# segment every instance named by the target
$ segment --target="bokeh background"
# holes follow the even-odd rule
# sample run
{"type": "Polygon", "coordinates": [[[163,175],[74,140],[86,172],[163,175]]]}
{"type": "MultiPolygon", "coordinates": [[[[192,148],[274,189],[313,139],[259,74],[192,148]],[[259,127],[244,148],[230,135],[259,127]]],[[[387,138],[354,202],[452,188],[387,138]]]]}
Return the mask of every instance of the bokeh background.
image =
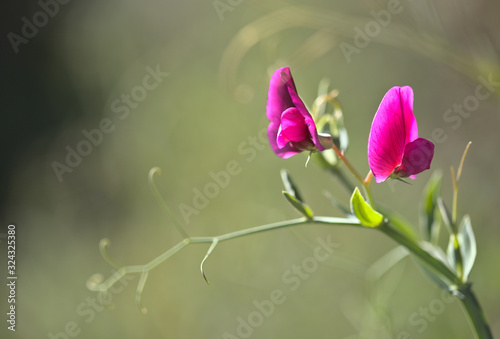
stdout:
{"type": "MultiPolygon", "coordinates": [[[[198,267],[209,245],[191,245],[151,271],[142,298],[149,313],[142,315],[134,302],[138,276],[132,275],[104,306],[85,285],[95,272],[107,277],[113,270],[102,258],[97,247],[102,237],[111,239],[110,256],[118,262],[126,265],[144,264],[182,240],[155,200],[146,179],[153,165],[163,170],[155,180],[165,200],[191,236],[215,235],[298,216],[281,195],[280,168],[288,169],[317,215],[342,216],[323,194],[326,189],[347,206],[349,196],[334,178],[313,163],[305,169],[306,154],[284,160],[275,156],[260,135],[267,124],[265,108],[269,77],[276,68],[290,65],[301,97],[311,106],[321,79],[328,78],[339,93],[350,138],[348,156],[361,173],[367,173],[366,145],[371,120],[384,93],[394,85],[411,85],[415,93],[415,110],[421,136],[432,140],[435,129],[441,129],[447,139],[437,143],[432,168],[409,185],[389,183],[373,186],[376,199],[404,215],[417,229],[420,195],[433,170],[443,171],[443,198],[451,205],[450,166],[457,166],[466,143],[472,141],[460,186],[459,215],[470,214],[478,243],[478,258],[470,277],[496,336],[500,336],[499,203],[499,157],[500,5],[494,0],[470,1],[376,1],[152,0],[148,1],[73,1],[66,3],[26,1],[5,4],[2,13],[2,90],[0,228],[4,237],[10,223],[17,229],[17,332],[7,331],[4,318],[0,331],[10,338],[241,338],[437,338],[473,338],[459,302],[445,302],[440,292],[407,257],[376,281],[372,279],[373,265],[396,246],[390,239],[367,230],[310,225],[254,235],[219,244],[204,266],[211,285],[205,284],[198,267]],[[242,170],[203,207],[185,219],[179,207],[192,206],[195,193],[214,181],[210,174],[222,171],[234,160],[242,170]],[[292,291],[282,276],[312,256],[319,240],[329,239],[336,244],[335,251],[292,291]],[[53,167],[54,161],[66,166],[68,147],[74,150],[86,138],[83,132],[99,128],[104,120],[113,126],[76,166],[58,178],[53,167]],[[246,320],[258,310],[254,304],[270,298],[272,290],[281,290],[287,299],[249,333],[238,333],[239,317],[246,320]],[[377,21],[373,14],[392,7],[400,9],[356,52],[346,57],[340,44],[355,46],[355,36],[377,21]],[[481,79],[491,79],[493,92],[468,115],[460,116],[454,108],[472,97],[481,79]],[[155,88],[144,90],[143,78],[153,70],[162,71],[155,88]],[[35,18],[40,26],[34,31],[22,27],[35,18]],[[123,95],[140,97],[139,102],[124,103],[123,95]]],[[[8,308],[5,279],[0,293],[3,319],[8,308]]],[[[2,237],[1,272],[6,277],[7,247],[2,237]]]]}

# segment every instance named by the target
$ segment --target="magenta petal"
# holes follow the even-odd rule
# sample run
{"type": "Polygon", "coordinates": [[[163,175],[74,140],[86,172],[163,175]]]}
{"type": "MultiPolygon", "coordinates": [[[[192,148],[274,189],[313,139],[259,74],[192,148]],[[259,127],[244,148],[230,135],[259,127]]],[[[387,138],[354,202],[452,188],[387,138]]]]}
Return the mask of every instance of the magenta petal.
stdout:
{"type": "Polygon", "coordinates": [[[280,157],[287,158],[304,150],[300,150],[291,144],[289,141],[301,144],[314,145],[317,149],[321,151],[325,149],[320,142],[315,123],[304,104],[298,95],[289,67],[284,67],[275,71],[271,78],[270,82],[266,112],[268,118],[270,122],[268,129],[268,137],[273,151],[280,157]],[[294,108],[293,115],[288,120],[282,121],[282,115],[286,110],[294,108]],[[297,118],[300,114],[301,119],[297,118]]]}
{"type": "Polygon", "coordinates": [[[418,174],[425,170],[429,169],[434,153],[434,144],[430,141],[426,139],[422,138],[418,138],[412,142],[408,143],[405,148],[403,159],[401,165],[397,170],[399,172],[405,176],[409,176],[414,179],[416,174],[418,174]]]}
{"type": "MultiPolygon", "coordinates": [[[[305,105],[299,96],[297,92],[295,84],[292,76],[290,71],[288,67],[284,67],[280,73],[281,78],[283,82],[286,86],[288,90],[289,97],[293,104],[287,107],[296,107],[299,111],[304,117],[311,117],[305,105]]],[[[276,74],[279,70],[274,73],[276,74]]]]}
{"type": "Polygon", "coordinates": [[[384,181],[389,177],[395,168],[401,164],[406,144],[414,140],[418,137],[418,130],[416,121],[412,111],[413,101],[413,92],[411,87],[406,86],[404,87],[394,87],[389,90],[384,97],[377,111],[373,120],[368,142],[368,161],[377,183],[384,181]]]}
{"type": "MultiPolygon", "coordinates": [[[[281,77],[283,81],[287,86],[290,98],[293,104],[298,110],[303,117],[309,130],[310,136],[314,144],[319,151],[323,151],[325,148],[321,145],[315,123],[312,117],[308,111],[305,105],[299,96],[297,92],[295,84],[289,68],[285,67],[286,68],[281,69],[281,77]]],[[[276,74],[279,70],[274,73],[276,74]]]]}
{"type": "Polygon", "coordinates": [[[281,149],[285,147],[286,145],[290,140],[288,140],[284,132],[281,128],[281,125],[276,139],[276,143],[278,147],[279,148],[281,149]]]}
{"type": "Polygon", "coordinates": [[[317,130],[315,123],[313,119],[309,113],[307,114],[309,115],[305,117],[305,124],[306,124],[313,142],[318,151],[324,151],[325,147],[321,144],[317,130]]]}
{"type": "MultiPolygon", "coordinates": [[[[281,68],[274,72],[271,78],[269,87],[267,104],[266,111],[267,116],[269,121],[279,124],[282,114],[286,109],[294,106],[289,91],[289,86],[283,79],[283,77],[291,77],[289,67],[284,67],[286,68],[281,68]]],[[[293,88],[294,87],[293,80],[292,81],[293,88]]]]}
{"type": "MultiPolygon", "coordinates": [[[[282,73],[290,74],[289,68],[285,67],[286,68],[281,68],[274,72],[270,81],[266,111],[267,116],[270,123],[268,127],[268,136],[271,147],[277,155],[283,158],[288,158],[296,154],[302,152],[289,144],[284,146],[280,141],[280,145],[277,144],[278,135],[281,131],[280,125],[282,113],[288,108],[293,107],[293,103],[290,96],[287,84],[282,80],[282,73]]],[[[281,141],[284,142],[283,138],[281,141]]]]}
{"type": "Polygon", "coordinates": [[[277,142],[277,136],[279,132],[279,125],[275,128],[276,125],[274,125],[271,123],[268,128],[268,138],[270,142],[271,147],[275,154],[282,158],[286,159],[292,156],[302,152],[302,151],[291,145],[290,143],[286,142],[284,146],[280,148],[277,142]]]}
{"type": "Polygon", "coordinates": [[[292,107],[283,112],[281,119],[281,128],[282,132],[286,137],[289,141],[298,142],[302,141],[310,138],[308,128],[304,120],[304,118],[300,113],[298,109],[294,107],[292,107]]]}

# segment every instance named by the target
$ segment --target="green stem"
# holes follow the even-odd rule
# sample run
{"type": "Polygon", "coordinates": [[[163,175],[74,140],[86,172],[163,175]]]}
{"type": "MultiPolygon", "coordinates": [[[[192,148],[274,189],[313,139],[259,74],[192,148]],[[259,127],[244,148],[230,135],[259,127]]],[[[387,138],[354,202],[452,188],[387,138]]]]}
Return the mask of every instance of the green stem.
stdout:
{"type": "Polygon", "coordinates": [[[458,199],[458,186],[456,186],[453,191],[452,210],[452,218],[451,223],[452,229],[456,234],[457,228],[457,219],[458,199]]]}
{"type": "MultiPolygon", "coordinates": [[[[224,241],[247,235],[263,232],[285,227],[311,223],[361,226],[358,220],[354,219],[331,217],[314,217],[310,219],[303,217],[304,218],[293,219],[254,227],[224,234],[216,236],[198,237],[187,237],[177,244],[149,262],[143,265],[124,266],[120,268],[106,280],[97,284],[89,280],[88,287],[91,290],[101,292],[109,290],[114,284],[127,274],[142,273],[150,271],[181,250],[185,247],[192,243],[211,243],[224,241]]],[[[105,259],[111,264],[108,257],[106,253],[105,259]]]]}
{"type": "Polygon", "coordinates": [[[300,218],[254,227],[233,232],[217,236],[201,237],[194,237],[190,238],[190,242],[195,243],[212,243],[216,238],[219,242],[232,239],[243,236],[263,232],[285,227],[310,223],[332,224],[339,225],[346,225],[361,226],[357,219],[353,219],[330,217],[320,217],[314,217],[310,219],[306,218],[300,218]]]}
{"type": "Polygon", "coordinates": [[[481,339],[493,339],[493,336],[489,326],[486,318],[483,312],[478,300],[473,292],[470,284],[467,284],[463,290],[461,291],[462,295],[460,299],[467,313],[478,338],[481,339]]]}
{"type": "Polygon", "coordinates": [[[459,286],[463,283],[460,280],[450,268],[430,254],[415,242],[403,234],[399,232],[386,223],[383,223],[376,228],[394,240],[401,245],[405,247],[413,254],[426,263],[436,271],[440,273],[444,276],[451,282],[459,286]]]}
{"type": "Polygon", "coordinates": [[[369,202],[372,207],[375,207],[374,202],[374,200],[372,195],[371,190],[368,183],[364,182],[363,185],[364,190],[369,202]]]}
{"type": "MultiPolygon", "coordinates": [[[[374,206],[374,201],[371,192],[370,188],[371,174],[371,170],[370,173],[365,180],[349,161],[339,149],[334,144],[332,147],[338,158],[342,161],[361,184],[362,185],[367,196],[371,206],[374,206]]],[[[338,177],[347,189],[348,189],[349,193],[353,192],[355,188],[350,182],[343,174],[340,170],[332,169],[332,173],[338,176],[338,177]]]]}
{"type": "Polygon", "coordinates": [[[460,162],[457,172],[456,177],[455,175],[453,167],[451,167],[453,187],[453,194],[452,217],[452,225],[455,232],[457,231],[457,220],[458,198],[458,194],[460,181],[463,169],[465,159],[469,149],[471,142],[469,141],[465,149],[460,162]]]}
{"type": "Polygon", "coordinates": [[[154,180],[154,176],[156,173],[161,174],[161,169],[158,167],[153,167],[150,171],[148,177],[150,186],[155,197],[160,206],[166,214],[168,218],[173,224],[174,226],[184,239],[190,238],[187,233],[186,233],[181,224],[174,215],[166,204],[156,186],[154,180]]]}
{"type": "Polygon", "coordinates": [[[344,162],[344,163],[348,168],[351,172],[357,179],[359,181],[363,184],[364,183],[364,179],[363,178],[354,167],[348,160],[341,151],[337,148],[335,144],[333,144],[332,148],[339,159],[344,162]]]}
{"type": "Polygon", "coordinates": [[[469,283],[463,283],[460,278],[445,265],[422,248],[416,243],[394,229],[388,223],[384,223],[376,228],[383,232],[398,243],[406,247],[412,253],[444,276],[451,282],[455,284],[458,292],[457,293],[466,311],[474,329],[478,339],[493,339],[493,337],[486,318],[478,301],[469,283]]]}
{"type": "Polygon", "coordinates": [[[190,242],[195,243],[211,243],[216,239],[220,242],[226,240],[228,240],[247,235],[271,230],[290,226],[303,224],[309,222],[309,219],[305,218],[299,218],[270,224],[258,226],[250,228],[228,233],[216,236],[198,237],[194,237],[190,238],[190,242]]]}
{"type": "MultiPolygon", "coordinates": [[[[353,219],[332,217],[317,216],[310,218],[300,218],[259,226],[215,236],[199,237],[188,237],[145,265],[125,266],[119,269],[105,281],[98,284],[89,285],[89,289],[96,291],[106,291],[110,288],[122,277],[127,274],[134,273],[142,273],[142,277],[139,285],[137,289],[137,301],[140,306],[140,297],[147,277],[147,273],[161,263],[185,247],[192,243],[212,243],[211,247],[203,260],[203,263],[218,242],[248,235],[286,227],[311,223],[335,225],[339,226],[344,225],[363,227],[357,219],[353,219]]],[[[477,335],[477,339],[494,339],[480,305],[471,288],[470,284],[464,284],[452,270],[421,247],[414,241],[392,227],[388,222],[385,222],[375,228],[370,228],[379,230],[401,245],[405,247],[413,254],[426,263],[433,269],[441,274],[456,286],[457,294],[462,302],[477,335]]]]}

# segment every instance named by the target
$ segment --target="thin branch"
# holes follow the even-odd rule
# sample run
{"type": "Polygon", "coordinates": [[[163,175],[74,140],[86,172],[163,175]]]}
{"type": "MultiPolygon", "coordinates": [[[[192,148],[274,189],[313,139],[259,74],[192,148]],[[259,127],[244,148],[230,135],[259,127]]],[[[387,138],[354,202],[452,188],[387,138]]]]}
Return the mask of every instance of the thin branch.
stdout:
{"type": "Polygon", "coordinates": [[[364,184],[364,180],[362,177],[354,167],[348,160],[341,151],[337,148],[335,144],[333,144],[332,148],[336,154],[338,158],[344,162],[344,163],[357,179],[362,184],[364,184]]]}
{"type": "MultiPolygon", "coordinates": [[[[150,271],[162,263],[167,259],[191,243],[210,243],[212,244],[203,262],[218,242],[232,239],[243,236],[272,230],[285,227],[311,223],[346,225],[361,226],[357,219],[353,219],[330,217],[313,217],[312,219],[302,218],[294,219],[245,229],[216,236],[198,237],[186,238],[159,256],[144,265],[124,266],[118,269],[109,278],[102,282],[97,284],[93,283],[87,285],[91,291],[104,292],[108,290],[124,276],[128,274],[141,273],[140,285],[144,285],[148,276],[143,274],[150,271]]],[[[143,289],[139,286],[137,291],[139,295],[138,300],[140,300],[140,292],[143,289]]],[[[110,265],[113,261],[106,260],[110,265]]]]}

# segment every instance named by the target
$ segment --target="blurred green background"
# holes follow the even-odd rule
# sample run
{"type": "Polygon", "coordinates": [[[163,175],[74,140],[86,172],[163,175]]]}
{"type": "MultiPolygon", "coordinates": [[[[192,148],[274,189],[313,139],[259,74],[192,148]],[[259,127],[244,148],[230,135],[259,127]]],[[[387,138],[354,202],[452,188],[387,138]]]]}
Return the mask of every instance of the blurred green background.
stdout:
{"type": "MultiPolygon", "coordinates": [[[[98,243],[104,237],[111,239],[110,256],[124,265],[144,264],[182,240],[153,197],[146,178],[151,167],[159,166],[163,173],[155,179],[164,198],[191,236],[215,235],[298,216],[281,195],[280,168],[288,169],[317,215],[342,216],[322,194],[326,189],[347,205],[349,196],[335,179],[312,163],[305,169],[306,154],[286,160],[276,157],[259,135],[267,125],[265,110],[269,77],[276,68],[290,65],[300,96],[311,107],[320,80],[327,77],[340,94],[350,138],[348,157],[361,173],[367,173],[366,145],[371,121],[383,95],[393,85],[411,85],[415,93],[414,109],[421,136],[436,141],[436,152],[431,168],[410,185],[387,183],[373,186],[375,199],[399,212],[417,227],[420,195],[433,170],[441,169],[444,174],[443,197],[451,205],[450,166],[457,166],[466,143],[472,141],[462,178],[458,215],[470,214],[478,243],[478,257],[470,278],[496,336],[500,336],[499,221],[495,216],[500,203],[498,170],[500,164],[499,107],[500,83],[492,86],[493,94],[480,102],[470,115],[456,113],[456,105],[470,104],[481,78],[500,82],[499,3],[494,1],[266,1],[262,0],[126,1],[18,2],[2,12],[2,90],[1,233],[5,235],[9,223],[17,225],[17,332],[7,331],[5,319],[0,331],[11,338],[243,338],[379,338],[470,338],[474,337],[458,301],[444,302],[441,292],[406,258],[375,283],[369,279],[371,266],[396,245],[388,238],[367,230],[308,225],[244,237],[219,244],[204,266],[211,285],[206,285],[198,269],[208,245],[191,245],[150,272],[142,298],[148,314],[140,314],[134,300],[138,277],[132,275],[104,308],[85,284],[95,272],[109,277],[113,269],[99,256],[98,243]],[[242,169],[197,213],[183,219],[180,204],[192,206],[195,193],[214,181],[210,173],[224,171],[231,160],[242,169]],[[336,244],[332,254],[293,290],[283,277],[294,266],[311,259],[320,239],[329,239],[336,244]],[[259,322],[256,305],[269,298],[273,290],[281,291],[286,299],[259,322]],[[76,150],[79,144],[84,155],[78,165],[56,176],[54,161],[66,166],[68,148],[76,150]],[[238,334],[239,318],[247,320],[259,323],[252,331],[238,334]],[[355,41],[358,30],[373,29],[368,41],[355,41]],[[372,13],[398,8],[386,22],[372,13]],[[438,143],[432,133],[439,127],[447,138],[438,143]],[[347,57],[341,47],[347,44],[358,49],[347,57]],[[83,130],[94,134],[94,145],[89,144],[83,130]],[[38,21],[36,33],[23,26],[38,21]],[[101,138],[92,129],[106,129],[101,138]]],[[[2,283],[1,300],[3,319],[8,309],[6,285],[2,283]]],[[[6,273],[7,250],[2,237],[1,270],[6,273]]]]}

